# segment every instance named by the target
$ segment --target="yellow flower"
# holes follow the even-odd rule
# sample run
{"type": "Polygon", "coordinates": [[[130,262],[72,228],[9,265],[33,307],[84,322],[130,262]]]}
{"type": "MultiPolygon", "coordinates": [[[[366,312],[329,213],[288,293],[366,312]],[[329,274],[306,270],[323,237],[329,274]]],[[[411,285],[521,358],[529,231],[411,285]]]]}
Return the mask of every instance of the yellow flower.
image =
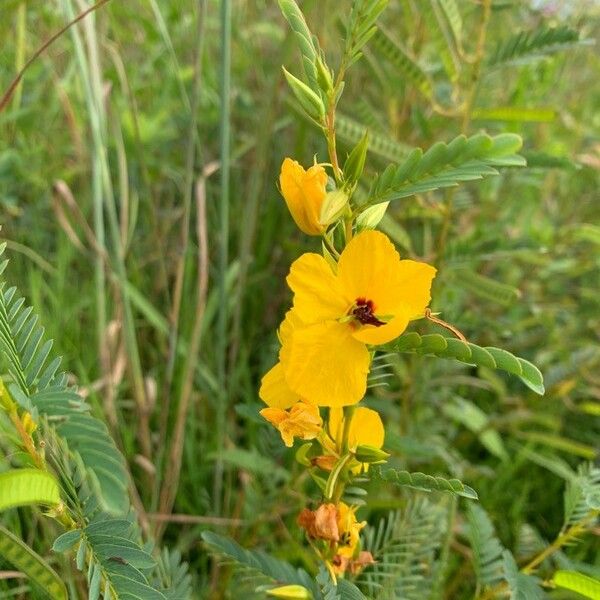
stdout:
{"type": "MultiPolygon", "coordinates": [[[[357,407],[350,423],[348,439],[348,450],[355,451],[358,445],[367,445],[376,448],[382,448],[384,441],[384,427],[380,415],[374,410],[364,407],[357,407]]],[[[329,419],[329,433],[336,443],[338,451],[341,451],[341,446],[345,419],[342,408],[336,407],[331,409],[329,419]]]]}
{"type": "Polygon", "coordinates": [[[364,396],[371,358],[368,346],[384,344],[398,337],[406,328],[410,320],[422,316],[430,300],[430,287],[436,271],[431,265],[410,260],[401,260],[392,243],[382,232],[364,231],[353,238],[342,253],[335,272],[321,255],[307,252],[293,263],[287,281],[294,294],[293,306],[280,330],[281,343],[280,362],[263,379],[260,396],[269,406],[281,406],[299,398],[316,405],[336,407],[355,404],[364,396]]]}
{"type": "Polygon", "coordinates": [[[294,584],[295,585],[285,585],[265,591],[267,595],[273,597],[286,600],[311,600],[313,597],[310,591],[303,586],[294,584]]]}
{"type": "Polygon", "coordinates": [[[339,539],[337,547],[337,555],[348,558],[353,557],[357,548],[359,541],[360,532],[365,526],[367,522],[358,522],[355,514],[356,508],[350,507],[341,501],[337,506],[337,522],[339,535],[339,539]]]}
{"type": "Polygon", "coordinates": [[[325,227],[320,221],[321,210],[326,196],[327,175],[324,168],[320,165],[315,165],[306,170],[296,161],[286,157],[282,165],[279,180],[282,194],[293,218],[299,228],[308,235],[320,235],[325,231],[325,227]]]}
{"type": "Polygon", "coordinates": [[[318,436],[322,429],[322,420],[317,406],[305,403],[300,401],[295,404],[287,411],[280,408],[270,407],[261,410],[260,414],[278,429],[286,446],[291,447],[295,437],[305,440],[313,439],[318,436]]]}

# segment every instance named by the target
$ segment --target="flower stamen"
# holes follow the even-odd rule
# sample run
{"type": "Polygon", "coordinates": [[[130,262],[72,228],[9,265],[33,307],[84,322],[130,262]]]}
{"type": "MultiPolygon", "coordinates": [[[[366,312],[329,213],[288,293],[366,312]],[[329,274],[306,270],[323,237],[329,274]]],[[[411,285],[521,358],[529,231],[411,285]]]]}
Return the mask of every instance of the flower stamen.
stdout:
{"type": "Polygon", "coordinates": [[[365,325],[373,325],[377,327],[384,325],[385,323],[377,318],[374,313],[375,307],[373,301],[363,298],[357,298],[354,306],[351,312],[352,316],[362,324],[365,325]]]}

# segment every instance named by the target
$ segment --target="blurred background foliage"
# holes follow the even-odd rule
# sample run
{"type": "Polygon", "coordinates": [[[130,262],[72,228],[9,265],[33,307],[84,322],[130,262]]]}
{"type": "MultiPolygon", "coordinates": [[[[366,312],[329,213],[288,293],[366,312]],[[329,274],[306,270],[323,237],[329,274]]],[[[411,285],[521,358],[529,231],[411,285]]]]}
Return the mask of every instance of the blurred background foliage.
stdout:
{"type": "MultiPolygon", "coordinates": [[[[305,164],[328,155],[316,132],[299,114],[281,76],[281,64],[300,66],[298,50],[275,2],[236,0],[232,11],[230,232],[224,241],[218,216],[220,197],[220,30],[218,2],[134,1],[110,3],[61,38],[31,67],[7,110],[0,114],[0,199],[2,232],[11,260],[8,277],[29,298],[69,370],[124,451],[140,498],[142,524],[188,560],[198,598],[240,597],[228,590],[229,570],[216,571],[199,538],[210,527],[250,547],[262,547],[308,568],[313,566],[294,521],[312,489],[276,435],[258,416],[258,380],[276,358],[276,327],[291,300],[284,279],[290,262],[304,250],[319,250],[296,229],[275,186],[281,161],[289,155],[305,164]],[[230,259],[226,271],[219,267],[218,247],[226,242],[230,259]],[[227,339],[218,337],[218,315],[226,310],[227,339]],[[218,284],[226,284],[227,306],[219,302],[218,284]],[[227,359],[224,373],[218,368],[221,354],[227,359]]],[[[522,135],[529,167],[453,189],[395,201],[380,224],[405,255],[432,262],[439,268],[431,306],[476,344],[500,346],[537,364],[545,375],[547,393],[541,399],[508,376],[417,356],[381,358],[381,376],[367,400],[387,417],[387,446],[399,468],[457,477],[477,490],[503,544],[525,560],[533,539],[553,540],[562,528],[564,483],[583,461],[597,461],[600,418],[600,113],[599,54],[593,44],[600,30],[600,8],[596,2],[492,1],[486,37],[479,37],[484,11],[481,2],[393,0],[380,19],[382,27],[348,75],[338,125],[343,157],[368,127],[371,137],[368,174],[402,158],[412,146],[427,147],[460,134],[514,132],[522,135]],[[541,32],[559,26],[556,40],[513,38],[521,31],[541,32]]],[[[86,6],[86,0],[3,0],[0,10],[0,87],[5,90],[16,71],[40,44],[86,6]]],[[[450,511],[449,564],[440,577],[441,598],[470,598],[475,588],[462,500],[458,512],[450,511]]],[[[346,3],[306,1],[300,4],[333,66],[339,53],[346,3]]],[[[26,513],[13,511],[2,518],[44,554],[56,533],[26,513]]],[[[597,529],[564,554],[600,578],[597,529]]],[[[372,497],[370,521],[415,498],[382,489],[372,497]]]]}

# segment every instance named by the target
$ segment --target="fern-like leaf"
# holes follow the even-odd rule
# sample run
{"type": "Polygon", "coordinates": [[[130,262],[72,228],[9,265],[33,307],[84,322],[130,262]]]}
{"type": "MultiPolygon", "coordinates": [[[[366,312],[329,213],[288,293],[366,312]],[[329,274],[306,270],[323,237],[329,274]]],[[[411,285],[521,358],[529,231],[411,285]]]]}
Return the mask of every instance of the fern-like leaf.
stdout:
{"type": "Polygon", "coordinates": [[[503,579],[503,568],[502,555],[504,548],[496,536],[491,520],[484,509],[478,505],[470,503],[467,509],[467,516],[469,525],[468,536],[473,553],[474,568],[479,586],[494,586],[503,579]]]}
{"type": "Polygon", "coordinates": [[[497,46],[487,62],[489,67],[495,67],[513,64],[526,64],[586,42],[581,40],[577,31],[565,26],[553,28],[541,28],[531,31],[522,31],[500,42],[497,46]]]}
{"type": "Polygon", "coordinates": [[[265,578],[268,582],[282,584],[296,584],[301,585],[310,590],[315,596],[319,593],[314,581],[307,572],[302,569],[296,569],[288,563],[271,556],[261,551],[250,550],[242,548],[238,543],[231,539],[208,531],[202,532],[202,538],[209,549],[215,554],[233,561],[240,566],[253,572],[265,578]]]}
{"type": "Polygon", "coordinates": [[[504,576],[509,586],[510,592],[510,600],[543,600],[548,597],[540,586],[540,580],[533,576],[520,572],[513,556],[508,550],[504,550],[502,557],[503,562],[504,576]]]}
{"type": "Polygon", "coordinates": [[[459,136],[448,144],[438,142],[425,152],[418,148],[413,150],[401,165],[390,165],[373,181],[369,194],[369,205],[402,198],[443,188],[456,186],[461,182],[476,180],[488,176],[498,174],[497,167],[524,166],[525,162],[523,158],[515,153],[520,149],[522,141],[519,136],[512,134],[503,134],[493,137],[483,134],[478,134],[471,137],[459,136]]]}
{"type": "Polygon", "coordinates": [[[375,527],[368,527],[363,534],[363,548],[371,553],[377,562],[368,567],[358,576],[356,583],[369,597],[378,600],[420,600],[431,597],[433,580],[431,573],[436,570],[441,541],[445,534],[447,509],[445,504],[435,504],[422,496],[410,500],[402,511],[392,512],[375,527]]]}
{"type": "MultiPolygon", "coordinates": [[[[590,519],[590,515],[600,514],[600,469],[591,463],[582,463],[578,469],[577,476],[567,481],[564,497],[564,513],[565,513],[563,529],[590,519]]],[[[587,526],[592,526],[593,522],[589,521],[587,526]]]]}
{"type": "Polygon", "coordinates": [[[447,479],[440,477],[433,476],[418,472],[412,473],[405,471],[388,468],[373,467],[371,476],[375,480],[381,480],[385,482],[422,491],[429,492],[435,491],[442,492],[447,492],[472,499],[478,499],[478,495],[474,490],[457,479],[447,479]]]}
{"type": "Polygon", "coordinates": [[[354,0],[352,6],[349,18],[347,22],[345,40],[345,46],[346,68],[355,63],[362,55],[361,50],[377,31],[376,20],[387,5],[388,0],[354,0]]]}
{"type": "Polygon", "coordinates": [[[454,338],[448,338],[438,334],[428,334],[422,336],[415,332],[411,332],[401,336],[394,342],[385,346],[384,350],[390,352],[414,352],[421,355],[433,355],[441,358],[454,359],[467,364],[502,370],[518,376],[530,389],[540,395],[544,395],[544,383],[542,374],[537,367],[527,360],[517,357],[505,350],[492,347],[481,347],[471,343],[454,338]]]}
{"type": "MultiPolygon", "coordinates": [[[[25,299],[19,296],[16,287],[6,288],[5,281],[0,281],[0,350],[12,381],[7,387],[15,402],[33,415],[36,421],[45,418],[68,443],[69,451],[79,453],[95,485],[98,496],[105,509],[115,513],[124,513],[129,509],[128,490],[128,475],[125,461],[103,423],[89,414],[89,407],[74,389],[68,386],[66,374],[59,372],[60,358],[51,358],[52,340],[44,340],[44,329],[38,325],[38,318],[31,307],[26,306],[25,299]]],[[[4,270],[6,263],[0,265],[0,273],[4,270]]],[[[0,246],[0,255],[5,247],[0,246]]]]}
{"type": "Polygon", "coordinates": [[[428,99],[433,99],[433,87],[427,75],[423,69],[389,34],[380,28],[374,33],[372,42],[375,49],[401,74],[408,80],[428,99]]]}
{"type": "MultiPolygon", "coordinates": [[[[369,129],[369,153],[376,155],[384,159],[394,161],[400,161],[405,159],[411,151],[410,147],[397,141],[386,135],[369,129]]],[[[339,137],[350,145],[358,143],[368,128],[345,114],[336,114],[336,133],[339,137]]]]}

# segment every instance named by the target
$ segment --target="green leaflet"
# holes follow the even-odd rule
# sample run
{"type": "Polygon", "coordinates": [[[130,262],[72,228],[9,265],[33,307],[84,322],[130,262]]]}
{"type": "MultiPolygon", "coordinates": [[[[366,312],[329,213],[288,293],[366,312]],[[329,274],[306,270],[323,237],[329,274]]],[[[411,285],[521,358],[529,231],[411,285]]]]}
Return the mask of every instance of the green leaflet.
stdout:
{"type": "Polygon", "coordinates": [[[481,347],[469,342],[464,342],[456,338],[448,338],[438,334],[428,334],[422,336],[415,332],[411,332],[401,336],[394,342],[385,346],[385,350],[393,352],[413,352],[424,355],[430,354],[442,358],[453,359],[469,364],[502,370],[517,375],[531,390],[540,395],[545,393],[543,376],[537,367],[527,360],[515,356],[505,350],[493,347],[481,347]]]}
{"type": "Polygon", "coordinates": [[[380,480],[402,486],[429,492],[433,491],[448,492],[464,497],[472,499],[478,499],[478,495],[474,490],[457,479],[447,479],[440,477],[436,477],[419,472],[411,473],[407,471],[402,471],[391,468],[372,467],[372,472],[371,476],[376,480],[380,480]]]}
{"type": "Polygon", "coordinates": [[[50,473],[35,469],[16,469],[0,474],[0,511],[13,507],[39,504],[54,507],[60,503],[60,495],[58,483],[50,473]]]}
{"type": "Polygon", "coordinates": [[[503,167],[524,166],[526,161],[516,153],[521,148],[522,140],[517,134],[503,134],[492,137],[485,134],[477,134],[468,138],[463,135],[458,136],[448,144],[441,142],[435,144],[424,153],[420,148],[413,149],[404,162],[398,165],[390,165],[373,181],[368,196],[368,205],[402,198],[443,188],[453,187],[462,182],[480,179],[486,176],[498,174],[497,168],[503,167]]]}
{"type": "Polygon", "coordinates": [[[26,574],[30,580],[34,581],[39,587],[40,591],[44,592],[50,600],[67,600],[68,598],[66,587],[56,572],[36,553],[23,542],[4,527],[0,526],[0,554],[3,558],[20,571],[26,574]]]}
{"type": "Polygon", "coordinates": [[[433,96],[433,87],[427,75],[420,65],[412,58],[385,32],[381,30],[377,30],[373,37],[372,42],[377,51],[381,54],[427,98],[432,100],[433,96]]]}
{"type": "Polygon", "coordinates": [[[559,570],[554,575],[552,581],[556,586],[572,591],[576,592],[587,598],[594,600],[600,600],[600,581],[580,573],[573,571],[559,570]]]}

